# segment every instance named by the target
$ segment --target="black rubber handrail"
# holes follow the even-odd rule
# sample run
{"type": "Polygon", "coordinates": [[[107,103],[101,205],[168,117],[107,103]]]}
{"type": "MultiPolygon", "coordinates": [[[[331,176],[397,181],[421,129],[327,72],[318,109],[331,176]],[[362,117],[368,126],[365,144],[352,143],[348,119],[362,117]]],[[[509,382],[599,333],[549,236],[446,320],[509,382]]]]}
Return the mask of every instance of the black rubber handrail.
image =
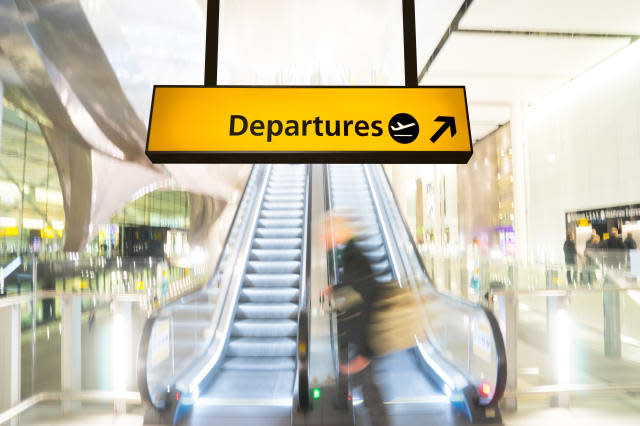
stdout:
{"type": "MultiPolygon", "coordinates": [[[[337,337],[334,333],[334,327],[336,320],[334,311],[329,311],[330,331],[330,337],[331,351],[333,360],[336,379],[340,381],[339,364],[337,345],[337,337]]],[[[334,211],[331,199],[331,187],[329,165],[325,164],[323,168],[323,192],[325,203],[325,211],[330,212],[334,211]]],[[[328,286],[336,285],[338,278],[338,269],[335,244],[333,244],[331,250],[331,264],[327,263],[328,281],[328,286]]],[[[329,221],[325,224],[329,227],[329,221]]]]}
{"type": "Polygon", "coordinates": [[[310,329],[309,331],[310,299],[311,267],[310,255],[311,253],[311,206],[312,198],[311,193],[312,169],[311,165],[307,165],[307,169],[305,199],[305,211],[304,216],[306,221],[304,225],[307,229],[304,231],[305,245],[303,259],[305,263],[305,270],[301,271],[304,275],[304,279],[303,284],[300,289],[301,293],[299,303],[301,304],[298,315],[298,333],[297,360],[298,394],[297,396],[299,407],[303,412],[310,408],[309,368],[309,347],[310,329]]]}
{"type": "MultiPolygon", "coordinates": [[[[434,283],[427,271],[408,226],[403,214],[399,215],[409,239],[422,271],[432,285],[434,291],[443,297],[453,301],[453,302],[473,307],[474,309],[481,308],[484,312],[490,324],[496,346],[496,355],[498,360],[496,384],[493,397],[486,406],[494,406],[502,397],[506,387],[507,373],[507,367],[506,350],[499,325],[493,313],[484,307],[470,302],[455,296],[440,292],[432,283],[434,283]]],[[[396,207],[399,206],[397,197],[385,171],[383,166],[379,165],[386,182],[387,188],[390,192],[396,207]]]]}
{"type": "MultiPolygon", "coordinates": [[[[142,401],[148,403],[157,410],[160,409],[153,404],[148,388],[147,373],[147,364],[149,345],[152,331],[159,314],[162,310],[170,306],[200,290],[194,290],[164,306],[150,317],[146,320],[140,340],[138,348],[137,365],[136,369],[138,386],[142,401]]],[[[256,170],[255,164],[250,172],[244,187],[241,198],[238,203],[238,207],[235,212],[229,230],[226,235],[222,250],[218,259],[212,275],[208,281],[207,288],[210,282],[214,279],[217,273],[228,243],[230,236],[235,224],[240,208],[244,201],[247,193],[247,189],[252,177],[256,170]]],[[[164,409],[169,408],[165,405],[164,409]]]]}

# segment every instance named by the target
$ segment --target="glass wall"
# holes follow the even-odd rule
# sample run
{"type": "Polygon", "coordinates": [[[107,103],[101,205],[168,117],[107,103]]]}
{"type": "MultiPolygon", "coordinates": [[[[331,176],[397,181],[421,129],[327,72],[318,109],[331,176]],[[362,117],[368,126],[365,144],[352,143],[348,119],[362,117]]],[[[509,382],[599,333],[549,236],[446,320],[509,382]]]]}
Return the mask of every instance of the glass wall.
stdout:
{"type": "Polygon", "coordinates": [[[128,256],[141,256],[164,257],[182,253],[188,251],[186,231],[189,225],[189,211],[188,196],[185,192],[173,190],[158,190],[149,193],[127,204],[113,216],[110,223],[99,226],[98,231],[89,247],[89,251],[97,255],[103,255],[108,258],[115,255],[128,256]]]}
{"type": "Polygon", "coordinates": [[[56,167],[38,124],[19,110],[3,101],[2,128],[0,139],[0,253],[5,257],[9,257],[21,250],[28,252],[36,249],[54,251],[59,249],[64,232],[64,217],[63,200],[56,167]]]}

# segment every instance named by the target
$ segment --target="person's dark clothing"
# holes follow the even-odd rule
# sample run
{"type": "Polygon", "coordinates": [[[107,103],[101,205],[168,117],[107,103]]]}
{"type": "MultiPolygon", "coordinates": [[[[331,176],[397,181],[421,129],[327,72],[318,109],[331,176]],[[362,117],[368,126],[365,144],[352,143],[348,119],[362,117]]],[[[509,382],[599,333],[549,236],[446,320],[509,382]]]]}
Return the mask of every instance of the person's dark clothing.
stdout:
{"type": "Polygon", "coordinates": [[[576,264],[577,258],[577,252],[576,247],[574,242],[568,239],[567,239],[564,244],[563,249],[565,258],[565,262],[567,265],[571,265],[576,264]]]}
{"type": "Polygon", "coordinates": [[[366,331],[368,326],[371,307],[374,303],[377,296],[377,282],[374,278],[374,274],[369,261],[361,250],[357,245],[357,239],[351,239],[346,245],[343,251],[342,263],[343,265],[343,276],[342,281],[338,286],[349,286],[361,296],[363,303],[355,307],[342,315],[341,322],[343,326],[345,340],[349,343],[354,345],[356,350],[354,355],[361,355],[368,358],[372,357],[373,353],[368,344],[366,331]]]}
{"type": "Polygon", "coordinates": [[[586,242],[585,246],[585,250],[595,248],[596,246],[596,244],[594,242],[594,238],[592,235],[589,240],[586,242]]]}
{"type": "Polygon", "coordinates": [[[627,250],[633,250],[637,249],[637,245],[635,241],[632,237],[628,236],[627,237],[624,241],[624,244],[627,250]]]}
{"type": "Polygon", "coordinates": [[[626,249],[625,244],[621,238],[619,237],[610,236],[608,240],[606,240],[606,243],[607,249],[614,250],[624,250],[626,249]]]}
{"type": "Polygon", "coordinates": [[[389,425],[381,393],[374,381],[372,372],[373,368],[373,362],[370,365],[352,376],[352,382],[355,388],[356,387],[360,386],[364,405],[367,409],[371,424],[375,426],[385,426],[389,425]]]}
{"type": "MultiPolygon", "coordinates": [[[[369,261],[357,244],[358,239],[350,239],[342,251],[342,260],[343,272],[342,279],[338,284],[338,288],[348,286],[360,296],[362,302],[338,314],[338,325],[340,362],[345,363],[359,355],[369,359],[375,358],[368,341],[369,318],[379,292],[379,283],[375,279],[373,270],[369,261]]],[[[356,387],[360,387],[364,405],[367,409],[372,424],[376,426],[385,426],[389,424],[384,404],[379,390],[373,379],[373,361],[361,371],[350,376],[352,385],[356,387]]],[[[341,375],[338,381],[339,393],[339,399],[345,398],[348,384],[347,378],[341,375]]]]}
{"type": "Polygon", "coordinates": [[[577,255],[577,251],[575,246],[575,242],[568,239],[564,243],[563,249],[565,258],[565,263],[567,266],[567,280],[568,284],[572,284],[576,280],[577,276],[576,267],[577,255]]]}
{"type": "Polygon", "coordinates": [[[607,252],[605,256],[605,262],[607,266],[614,268],[618,268],[625,263],[626,255],[626,248],[622,238],[611,235],[608,240],[605,241],[605,249],[607,252]]]}

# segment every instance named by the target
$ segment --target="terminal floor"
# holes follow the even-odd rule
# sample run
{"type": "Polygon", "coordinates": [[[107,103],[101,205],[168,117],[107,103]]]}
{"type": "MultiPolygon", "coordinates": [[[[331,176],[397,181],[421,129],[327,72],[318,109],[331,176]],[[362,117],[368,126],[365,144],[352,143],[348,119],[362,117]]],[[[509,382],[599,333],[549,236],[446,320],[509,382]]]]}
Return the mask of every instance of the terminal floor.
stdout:
{"type": "MultiPolygon", "coordinates": [[[[557,425],[570,426],[618,426],[637,425],[640,412],[640,398],[626,397],[616,394],[605,396],[572,400],[572,408],[548,408],[548,401],[528,401],[520,402],[518,411],[514,413],[503,413],[503,424],[509,426],[557,425]]],[[[88,425],[108,425],[135,426],[142,425],[142,417],[140,413],[140,407],[129,407],[129,414],[117,416],[108,413],[108,406],[94,407],[83,407],[72,417],[61,417],[58,404],[40,404],[38,407],[21,416],[20,425],[36,425],[40,426],[59,425],[81,426],[88,425]]],[[[394,425],[406,424],[394,422],[394,425]]]]}

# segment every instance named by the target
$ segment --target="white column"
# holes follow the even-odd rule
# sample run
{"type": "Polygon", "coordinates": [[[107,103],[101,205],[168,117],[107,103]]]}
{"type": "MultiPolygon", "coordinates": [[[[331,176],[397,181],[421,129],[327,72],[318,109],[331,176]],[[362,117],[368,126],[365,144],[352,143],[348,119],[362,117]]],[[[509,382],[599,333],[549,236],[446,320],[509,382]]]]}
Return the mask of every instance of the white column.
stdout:
{"type": "MultiPolygon", "coordinates": [[[[500,326],[504,340],[507,360],[507,376],[506,391],[511,394],[515,394],[517,390],[517,373],[518,369],[517,360],[517,333],[518,311],[518,300],[516,291],[509,290],[508,292],[497,295],[496,300],[490,302],[495,303],[493,310],[496,316],[500,326]]],[[[508,411],[517,411],[517,398],[514,396],[502,398],[502,408],[508,411]]]]}
{"type": "Polygon", "coordinates": [[[512,104],[510,128],[511,135],[514,199],[514,227],[516,238],[516,258],[518,262],[526,262],[528,257],[528,236],[527,213],[527,183],[528,179],[527,166],[527,153],[526,116],[526,104],[523,102],[516,102],[512,104]]]}
{"type": "Polygon", "coordinates": [[[0,412],[4,411],[14,406],[19,403],[21,394],[21,333],[20,310],[19,305],[11,306],[0,308],[0,346],[0,412]]]}
{"type": "Polygon", "coordinates": [[[3,107],[3,91],[4,89],[2,80],[0,80],[0,148],[2,145],[2,133],[3,107]]]}
{"type": "MultiPolygon", "coordinates": [[[[114,311],[111,342],[112,357],[112,368],[111,366],[113,385],[113,390],[117,392],[124,392],[130,390],[135,369],[135,351],[131,341],[132,317],[132,302],[118,301],[114,303],[114,311]]],[[[119,415],[126,414],[126,401],[117,399],[114,402],[114,412],[119,415]]]]}
{"type": "MultiPolygon", "coordinates": [[[[81,390],[81,305],[81,298],[72,296],[63,298],[62,307],[62,314],[61,325],[62,329],[61,344],[61,384],[63,393],[78,392],[81,390]]],[[[69,414],[77,404],[73,404],[73,401],[69,397],[62,400],[62,408],[63,414],[69,414]]]]}

